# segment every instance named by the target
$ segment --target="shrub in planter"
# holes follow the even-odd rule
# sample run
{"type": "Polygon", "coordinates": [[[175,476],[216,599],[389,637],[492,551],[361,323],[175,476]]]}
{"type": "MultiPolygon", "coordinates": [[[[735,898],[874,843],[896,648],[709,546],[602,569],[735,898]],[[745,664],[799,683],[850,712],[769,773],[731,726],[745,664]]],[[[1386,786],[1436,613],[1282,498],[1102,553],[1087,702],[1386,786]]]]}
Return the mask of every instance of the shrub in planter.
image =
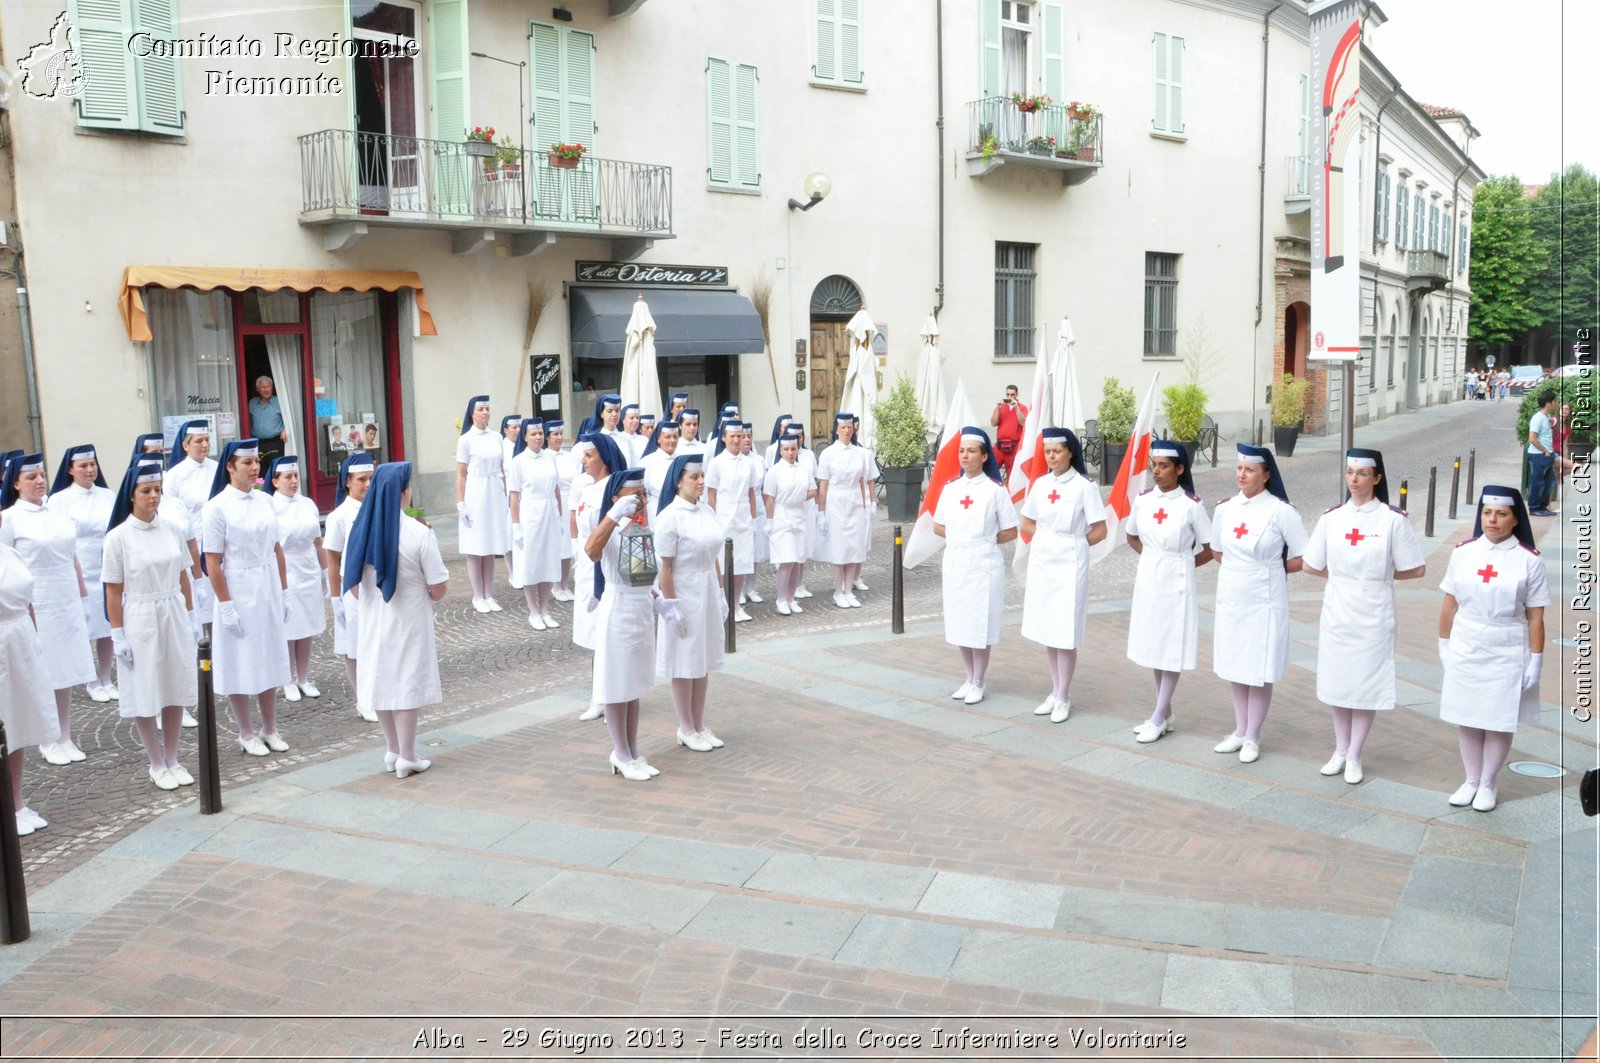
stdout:
{"type": "Polygon", "coordinates": [[[1101,444],[1100,480],[1108,483],[1121,465],[1137,416],[1137,399],[1132,389],[1125,387],[1116,377],[1108,377],[1104,383],[1103,394],[1097,409],[1101,444]]]}
{"type": "Polygon", "coordinates": [[[923,480],[926,468],[927,422],[918,402],[914,383],[903,373],[898,375],[887,396],[873,406],[872,412],[877,424],[875,445],[878,462],[883,466],[883,477],[887,490],[887,505],[890,521],[915,521],[921,503],[923,480]]]}
{"type": "Polygon", "coordinates": [[[1304,418],[1306,399],[1310,386],[1309,381],[1299,379],[1290,374],[1284,374],[1273,390],[1272,411],[1272,420],[1274,428],[1274,449],[1279,456],[1292,456],[1304,418]]]}

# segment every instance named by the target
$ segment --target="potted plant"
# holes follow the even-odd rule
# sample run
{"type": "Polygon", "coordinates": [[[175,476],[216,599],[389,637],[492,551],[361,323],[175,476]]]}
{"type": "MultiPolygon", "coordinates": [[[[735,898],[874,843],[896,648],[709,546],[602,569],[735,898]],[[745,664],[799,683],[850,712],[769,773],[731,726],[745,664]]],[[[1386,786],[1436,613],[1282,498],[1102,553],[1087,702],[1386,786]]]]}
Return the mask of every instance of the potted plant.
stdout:
{"type": "Polygon", "coordinates": [[[1132,389],[1123,386],[1116,377],[1108,377],[1104,384],[1102,397],[1098,406],[1099,429],[1102,442],[1102,458],[1100,468],[1100,478],[1103,483],[1111,481],[1122,464],[1137,416],[1137,399],[1132,389]]]}
{"type": "Polygon", "coordinates": [[[557,143],[551,145],[548,158],[551,167],[570,169],[577,169],[581,160],[588,149],[580,143],[570,144],[557,143]]]}
{"type": "Polygon", "coordinates": [[[1073,122],[1068,136],[1066,153],[1078,160],[1090,162],[1095,161],[1095,149],[1093,127],[1084,122],[1073,122]]]}
{"type": "Polygon", "coordinates": [[[1180,381],[1163,389],[1163,412],[1173,440],[1184,444],[1192,467],[1206,413],[1207,394],[1203,381],[1213,375],[1218,368],[1216,356],[1205,317],[1202,313],[1184,333],[1182,356],[1183,375],[1180,381]]]}
{"type": "Polygon", "coordinates": [[[1072,101],[1067,105],[1068,111],[1068,116],[1075,121],[1085,122],[1093,120],[1099,112],[1092,103],[1077,101],[1072,101]]]}
{"type": "Polygon", "coordinates": [[[491,127],[476,126],[466,132],[464,150],[466,155],[486,159],[492,159],[496,156],[497,148],[494,141],[495,129],[491,127]]]}
{"type": "Polygon", "coordinates": [[[1043,110],[1052,104],[1052,98],[1044,94],[1034,95],[1016,91],[1011,97],[1011,101],[1018,111],[1025,113],[1035,113],[1043,110]]]}
{"type": "Polygon", "coordinates": [[[1273,391],[1272,404],[1272,418],[1274,429],[1274,451],[1280,457],[1292,456],[1304,418],[1306,398],[1310,385],[1309,381],[1298,379],[1291,374],[1284,374],[1273,391]]]}
{"type": "Polygon", "coordinates": [[[514,181],[520,178],[522,154],[518,147],[511,142],[509,134],[499,140],[495,160],[500,166],[507,181],[514,181]]]}
{"type": "Polygon", "coordinates": [[[1036,136],[1027,141],[1027,149],[1030,154],[1049,156],[1054,154],[1056,149],[1056,141],[1054,137],[1048,136],[1036,136]]]}
{"type": "Polygon", "coordinates": [[[980,151],[983,160],[986,164],[992,162],[998,151],[998,139],[993,135],[989,135],[982,141],[980,151]]]}
{"type": "Polygon", "coordinates": [[[926,472],[927,422],[918,402],[915,387],[910,378],[901,373],[886,397],[873,405],[872,412],[877,423],[875,443],[878,461],[883,466],[882,477],[887,489],[887,507],[890,520],[903,523],[916,520],[921,506],[924,476],[926,472]]]}

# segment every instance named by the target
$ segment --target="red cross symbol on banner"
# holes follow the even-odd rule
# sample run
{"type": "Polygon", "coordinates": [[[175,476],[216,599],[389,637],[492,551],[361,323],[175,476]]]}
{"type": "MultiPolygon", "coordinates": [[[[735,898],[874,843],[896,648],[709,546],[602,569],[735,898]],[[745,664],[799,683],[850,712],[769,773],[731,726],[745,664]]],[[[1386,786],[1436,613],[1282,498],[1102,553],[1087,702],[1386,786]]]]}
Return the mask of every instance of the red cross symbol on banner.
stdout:
{"type": "Polygon", "coordinates": [[[969,509],[973,502],[973,500],[968,496],[962,499],[960,504],[962,505],[964,509],[969,509]]]}
{"type": "Polygon", "coordinates": [[[1058,492],[1053,489],[1051,493],[1047,497],[1048,501],[1054,504],[1059,500],[1060,496],[1058,492]]]}
{"type": "Polygon", "coordinates": [[[1500,574],[1494,568],[1491,562],[1482,569],[1478,570],[1477,574],[1482,577],[1483,583],[1488,584],[1492,578],[1500,574]]]}
{"type": "Polygon", "coordinates": [[[1350,532],[1343,537],[1349,541],[1352,546],[1355,546],[1366,537],[1357,528],[1352,528],[1350,532]]]}
{"type": "Polygon", "coordinates": [[[1233,529],[1236,539],[1242,539],[1248,532],[1247,526],[1242,522],[1239,526],[1233,529]]]}
{"type": "Polygon", "coordinates": [[[1153,516],[1153,519],[1159,524],[1163,524],[1168,515],[1163,508],[1157,511],[1153,516]]]}

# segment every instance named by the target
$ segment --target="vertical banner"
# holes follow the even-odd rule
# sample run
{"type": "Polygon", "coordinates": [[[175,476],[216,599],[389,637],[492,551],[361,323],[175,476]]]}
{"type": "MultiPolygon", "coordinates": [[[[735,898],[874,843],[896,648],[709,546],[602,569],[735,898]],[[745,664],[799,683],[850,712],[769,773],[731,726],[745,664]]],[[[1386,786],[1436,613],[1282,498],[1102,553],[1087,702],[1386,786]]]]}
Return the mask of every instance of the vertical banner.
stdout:
{"type": "Polygon", "coordinates": [[[1360,0],[1319,0],[1310,7],[1310,59],[1312,83],[1312,115],[1311,264],[1310,279],[1311,331],[1309,357],[1321,361],[1356,361],[1360,354],[1360,265],[1361,169],[1360,136],[1361,8],[1360,0]]]}

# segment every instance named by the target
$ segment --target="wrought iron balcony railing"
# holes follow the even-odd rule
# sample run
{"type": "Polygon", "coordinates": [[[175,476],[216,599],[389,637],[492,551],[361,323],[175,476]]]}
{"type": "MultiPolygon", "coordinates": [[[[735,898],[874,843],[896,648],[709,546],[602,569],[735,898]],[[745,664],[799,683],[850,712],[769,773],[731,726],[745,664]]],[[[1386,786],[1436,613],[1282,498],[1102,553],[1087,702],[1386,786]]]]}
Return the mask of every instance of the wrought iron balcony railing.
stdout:
{"type": "Polygon", "coordinates": [[[1407,252],[1407,287],[1413,289],[1426,287],[1435,289],[1444,287],[1450,281],[1450,268],[1449,257],[1446,253],[1435,250],[1414,250],[1407,252]]]}
{"type": "Polygon", "coordinates": [[[672,230],[672,178],[670,166],[584,156],[572,166],[560,165],[544,152],[519,152],[507,163],[465,143],[346,130],[324,130],[299,137],[302,184],[302,214],[325,218],[391,218],[448,225],[509,224],[548,229],[568,228],[621,234],[668,235],[672,230]]]}
{"type": "Polygon", "coordinates": [[[1025,111],[1009,97],[993,96],[968,103],[969,128],[968,159],[986,164],[1001,161],[1051,160],[1051,165],[1062,169],[1058,164],[1082,164],[1086,167],[1103,165],[1102,115],[1097,112],[1091,117],[1074,118],[1065,105],[1054,104],[1025,111]]]}

